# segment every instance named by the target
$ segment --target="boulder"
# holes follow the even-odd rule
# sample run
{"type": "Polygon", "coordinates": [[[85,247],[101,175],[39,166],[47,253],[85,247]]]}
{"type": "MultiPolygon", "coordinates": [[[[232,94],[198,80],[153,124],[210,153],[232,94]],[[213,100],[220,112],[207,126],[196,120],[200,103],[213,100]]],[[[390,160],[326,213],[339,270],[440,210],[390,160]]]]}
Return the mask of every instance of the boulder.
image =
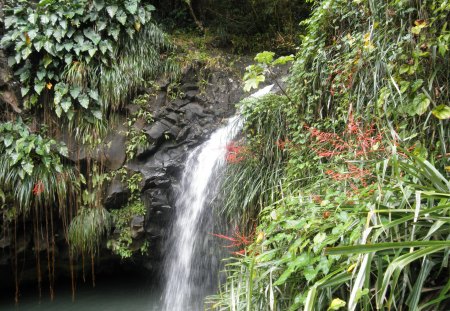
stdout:
{"type": "Polygon", "coordinates": [[[144,216],[138,215],[132,218],[130,226],[131,228],[131,235],[133,239],[139,239],[143,237],[145,231],[144,228],[144,216]]]}

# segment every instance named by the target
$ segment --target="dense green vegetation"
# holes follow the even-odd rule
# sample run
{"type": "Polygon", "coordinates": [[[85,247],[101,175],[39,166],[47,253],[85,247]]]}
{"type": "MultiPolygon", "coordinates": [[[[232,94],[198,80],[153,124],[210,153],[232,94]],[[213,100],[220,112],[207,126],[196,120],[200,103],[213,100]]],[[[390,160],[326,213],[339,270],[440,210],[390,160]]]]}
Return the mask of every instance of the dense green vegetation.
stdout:
{"type": "MultiPolygon", "coordinates": [[[[93,262],[101,244],[109,237],[108,247],[123,258],[132,257],[129,222],[134,215],[145,215],[145,210],[139,194],[140,175],[121,170],[109,173],[94,152],[102,145],[109,126],[127,103],[134,102],[138,112],[127,116],[128,126],[126,156],[129,161],[146,142],[145,133],[130,126],[139,118],[149,123],[152,118],[139,91],[151,80],[164,75],[174,79],[179,73],[178,52],[154,20],[155,7],[158,20],[179,41],[190,37],[179,34],[181,28],[192,36],[207,37],[209,45],[229,48],[235,52],[271,49],[275,52],[260,52],[244,77],[246,91],[255,88],[262,82],[284,85],[274,78],[274,67],[293,62],[286,85],[278,94],[244,101],[238,106],[246,121],[242,136],[228,146],[228,164],[221,197],[226,198],[221,213],[240,228],[229,238],[242,248],[234,251],[225,268],[227,279],[217,294],[208,298],[208,306],[215,310],[351,310],[448,310],[450,306],[449,256],[450,252],[450,182],[449,178],[450,118],[449,74],[450,70],[450,4],[448,0],[309,0],[218,0],[186,0],[156,1],[127,0],[37,1],[12,0],[4,4],[4,33],[1,43],[18,83],[23,101],[21,114],[7,107],[0,117],[0,231],[16,233],[21,224],[31,224],[35,238],[33,242],[40,282],[41,266],[47,266],[50,284],[54,279],[55,227],[61,225],[73,262],[90,258],[93,262]],[[131,191],[124,209],[108,212],[102,202],[104,186],[114,178],[120,179],[131,191]],[[85,159],[73,160],[68,154],[68,146],[86,150],[85,159]],[[116,238],[110,235],[113,226],[120,232],[116,238]],[[309,19],[300,23],[312,7],[309,19]],[[47,253],[42,264],[41,249],[47,253]]],[[[209,54],[191,52],[184,56],[208,61],[209,54]]],[[[143,244],[139,250],[144,253],[149,245],[143,244]]]]}
{"type": "MultiPolygon", "coordinates": [[[[215,310],[337,310],[345,307],[351,310],[447,310],[450,306],[450,287],[448,263],[450,242],[449,201],[450,183],[448,179],[450,138],[449,73],[450,32],[447,25],[450,15],[450,2],[441,0],[427,1],[394,0],[388,1],[315,0],[311,17],[303,23],[307,29],[292,67],[287,88],[284,93],[241,103],[241,109],[246,121],[244,136],[233,144],[228,156],[229,166],[223,189],[226,203],[222,212],[245,228],[249,238],[230,236],[233,240],[253,241],[228,262],[225,270],[228,276],[219,293],[208,300],[215,310]]],[[[263,52],[256,57],[257,64],[248,68],[247,85],[250,89],[264,79],[264,68],[274,65],[273,53],[263,52]]]]}
{"type": "Polygon", "coordinates": [[[260,50],[268,46],[280,53],[292,52],[295,48],[298,41],[296,33],[299,29],[299,21],[307,17],[309,12],[309,4],[303,0],[173,0],[169,1],[159,0],[154,3],[158,9],[156,13],[166,28],[175,31],[190,29],[196,30],[201,34],[206,34],[214,37],[214,45],[225,48],[229,48],[238,53],[260,50]]]}
{"type": "MultiPolygon", "coordinates": [[[[147,82],[165,74],[175,78],[180,68],[167,56],[172,48],[167,37],[154,22],[151,15],[155,7],[141,0],[117,1],[7,1],[4,7],[4,35],[1,40],[2,49],[8,57],[8,62],[20,86],[21,108],[1,113],[0,135],[0,189],[3,218],[0,222],[0,230],[8,235],[31,222],[33,228],[38,280],[42,281],[41,271],[47,270],[51,293],[55,270],[56,232],[63,226],[64,237],[70,247],[71,269],[80,256],[83,264],[87,255],[94,261],[94,257],[113,226],[122,233],[113,244],[112,250],[123,257],[130,257],[127,223],[133,215],[145,214],[135,187],[137,176],[128,176],[127,172],[107,172],[103,163],[95,154],[101,148],[110,124],[147,82]],[[128,204],[134,214],[125,213],[112,215],[103,207],[104,186],[117,174],[121,174],[123,182],[129,185],[132,194],[128,204]],[[68,155],[68,147],[79,152],[83,149],[84,158],[68,155]],[[45,260],[41,251],[47,252],[45,260]]],[[[135,145],[138,134],[130,131],[130,142],[135,145]]],[[[128,159],[134,158],[133,146],[127,150],[128,159]]],[[[21,281],[17,273],[17,256],[15,257],[16,285],[21,281]]],[[[148,112],[142,109],[138,112],[148,120],[148,112]]],[[[12,234],[13,244],[19,238],[17,234],[12,234]]]]}

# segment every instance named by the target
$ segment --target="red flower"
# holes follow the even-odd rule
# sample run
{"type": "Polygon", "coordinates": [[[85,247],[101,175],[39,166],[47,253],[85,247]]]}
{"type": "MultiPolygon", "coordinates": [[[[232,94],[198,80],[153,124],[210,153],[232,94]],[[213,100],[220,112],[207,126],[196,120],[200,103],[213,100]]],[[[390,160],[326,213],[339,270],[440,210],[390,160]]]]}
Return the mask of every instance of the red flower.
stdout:
{"type": "Polygon", "coordinates": [[[247,150],[245,147],[236,145],[236,143],[234,142],[230,142],[226,147],[227,152],[226,157],[226,161],[229,163],[238,163],[246,159],[247,154],[247,150]]]}
{"type": "Polygon", "coordinates": [[[236,226],[232,236],[228,236],[220,234],[212,234],[212,235],[225,240],[229,241],[229,244],[224,246],[226,248],[243,248],[239,250],[231,253],[237,255],[241,255],[245,254],[245,247],[250,244],[251,244],[254,238],[254,231],[249,235],[247,236],[240,232],[239,228],[236,226]]]}
{"type": "Polygon", "coordinates": [[[36,183],[35,183],[34,187],[32,191],[35,196],[40,195],[43,191],[44,193],[44,185],[42,181],[41,180],[36,183]]]}
{"type": "Polygon", "coordinates": [[[286,144],[288,144],[290,142],[289,139],[286,138],[285,140],[279,139],[276,143],[277,147],[281,150],[285,150],[286,146],[286,144]]]}

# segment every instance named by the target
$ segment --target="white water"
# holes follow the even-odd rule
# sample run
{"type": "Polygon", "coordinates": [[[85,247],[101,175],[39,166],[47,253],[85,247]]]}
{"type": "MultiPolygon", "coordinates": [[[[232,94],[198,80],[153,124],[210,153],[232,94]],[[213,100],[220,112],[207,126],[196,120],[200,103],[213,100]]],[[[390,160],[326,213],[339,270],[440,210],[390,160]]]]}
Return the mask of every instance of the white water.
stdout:
{"type": "MultiPolygon", "coordinates": [[[[242,120],[238,117],[234,117],[229,120],[227,125],[213,133],[208,141],[193,150],[189,156],[183,173],[179,192],[176,203],[176,219],[172,229],[169,245],[170,249],[166,257],[165,268],[166,285],[163,296],[163,311],[198,311],[203,309],[203,298],[214,290],[217,284],[217,271],[219,258],[213,253],[213,248],[210,243],[213,220],[209,219],[213,214],[211,210],[211,201],[216,193],[218,184],[217,178],[219,170],[225,165],[226,147],[242,128],[242,120]]],[[[273,86],[268,86],[253,94],[252,97],[259,97],[269,93],[273,86]]]]}

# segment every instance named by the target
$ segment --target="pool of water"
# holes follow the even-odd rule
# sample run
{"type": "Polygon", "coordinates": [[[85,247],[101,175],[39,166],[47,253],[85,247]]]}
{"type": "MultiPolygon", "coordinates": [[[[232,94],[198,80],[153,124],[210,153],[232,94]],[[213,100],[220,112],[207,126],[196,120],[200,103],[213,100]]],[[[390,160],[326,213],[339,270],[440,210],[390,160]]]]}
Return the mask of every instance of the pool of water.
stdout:
{"type": "Polygon", "coordinates": [[[160,298],[161,294],[159,289],[145,280],[139,278],[127,277],[114,278],[110,277],[97,277],[95,289],[91,284],[83,284],[79,285],[76,293],[75,301],[72,301],[72,295],[70,287],[70,281],[64,282],[59,281],[56,287],[54,301],[51,301],[48,294],[48,290],[43,287],[43,294],[40,300],[36,287],[31,287],[21,290],[21,295],[19,304],[14,304],[14,298],[12,294],[4,291],[0,297],[0,311],[14,311],[18,310],[23,311],[33,310],[52,311],[101,311],[105,310],[110,311],[160,311],[160,298]]]}

